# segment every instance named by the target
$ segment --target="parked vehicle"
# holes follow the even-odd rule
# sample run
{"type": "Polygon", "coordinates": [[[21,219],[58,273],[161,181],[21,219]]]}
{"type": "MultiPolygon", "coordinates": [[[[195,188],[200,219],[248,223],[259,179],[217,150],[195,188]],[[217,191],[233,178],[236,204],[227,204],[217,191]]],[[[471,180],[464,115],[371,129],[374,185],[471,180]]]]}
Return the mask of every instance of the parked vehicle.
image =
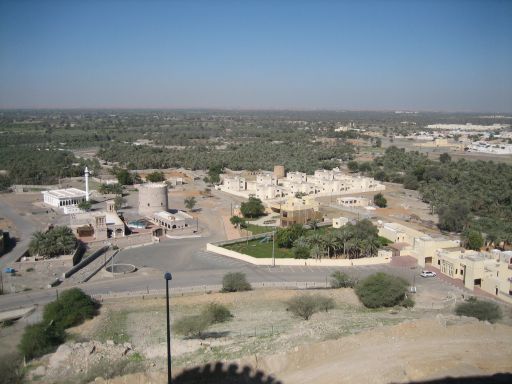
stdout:
{"type": "Polygon", "coordinates": [[[420,275],[421,276],[426,278],[429,277],[436,277],[436,273],[432,271],[422,271],[420,275]]]}

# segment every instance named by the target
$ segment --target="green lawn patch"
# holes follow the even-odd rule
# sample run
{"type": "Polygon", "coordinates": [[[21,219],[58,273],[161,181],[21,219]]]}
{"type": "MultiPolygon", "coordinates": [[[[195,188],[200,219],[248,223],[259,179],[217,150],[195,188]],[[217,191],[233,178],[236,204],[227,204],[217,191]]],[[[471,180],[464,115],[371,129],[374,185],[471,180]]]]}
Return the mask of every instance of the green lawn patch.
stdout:
{"type": "Polygon", "coordinates": [[[272,232],[273,228],[274,227],[257,226],[259,225],[249,224],[248,222],[247,229],[247,230],[251,232],[253,236],[258,234],[272,232]]]}
{"type": "MultiPolygon", "coordinates": [[[[265,243],[260,243],[261,239],[257,239],[255,240],[250,240],[249,242],[241,241],[243,242],[227,245],[225,245],[224,248],[248,255],[253,257],[260,258],[272,258],[272,241],[265,243]]],[[[290,249],[280,248],[275,245],[275,258],[293,258],[293,255],[290,249]]]]}

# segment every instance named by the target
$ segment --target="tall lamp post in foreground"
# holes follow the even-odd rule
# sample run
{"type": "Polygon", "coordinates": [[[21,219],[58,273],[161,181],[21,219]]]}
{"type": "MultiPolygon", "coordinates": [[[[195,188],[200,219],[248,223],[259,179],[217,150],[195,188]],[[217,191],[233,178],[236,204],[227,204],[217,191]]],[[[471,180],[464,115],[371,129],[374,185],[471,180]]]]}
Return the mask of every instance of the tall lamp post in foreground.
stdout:
{"type": "Polygon", "coordinates": [[[170,337],[170,317],[169,294],[169,281],[172,280],[172,276],[170,272],[165,272],[164,277],[166,281],[166,295],[167,317],[167,355],[168,377],[168,384],[171,384],[171,360],[170,337]]]}
{"type": "Polygon", "coordinates": [[[275,236],[276,232],[275,227],[272,233],[272,266],[275,267],[275,236]]]}

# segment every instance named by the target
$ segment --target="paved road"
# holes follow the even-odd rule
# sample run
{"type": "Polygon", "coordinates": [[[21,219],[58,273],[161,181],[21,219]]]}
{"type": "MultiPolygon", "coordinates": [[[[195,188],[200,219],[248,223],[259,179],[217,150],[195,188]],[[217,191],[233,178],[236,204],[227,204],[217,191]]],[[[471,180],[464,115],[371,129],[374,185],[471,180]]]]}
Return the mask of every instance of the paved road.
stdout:
{"type": "Polygon", "coordinates": [[[30,220],[20,215],[10,206],[0,199],[0,216],[8,219],[13,223],[17,230],[19,239],[20,240],[10,252],[0,257],[0,268],[3,269],[3,267],[13,262],[22,255],[23,252],[27,249],[31,234],[38,229],[36,225],[30,220]]]}
{"type": "MultiPolygon", "coordinates": [[[[333,267],[289,266],[270,267],[266,266],[257,266],[237,260],[204,251],[206,242],[224,239],[225,235],[221,218],[221,208],[225,212],[230,203],[228,199],[220,199],[218,208],[208,209],[202,213],[203,218],[202,222],[209,224],[202,238],[167,240],[155,245],[121,251],[116,258],[116,263],[129,263],[141,268],[135,274],[103,280],[87,282],[78,286],[86,292],[93,295],[163,289],[165,285],[162,272],[169,271],[173,274],[172,287],[188,287],[220,284],[224,275],[228,272],[240,271],[245,273],[251,283],[284,282],[310,282],[325,283],[331,273],[336,270],[343,270],[357,278],[361,278],[377,271],[383,271],[403,277],[411,282],[414,272],[408,267],[396,267],[391,265],[337,268],[333,267]]],[[[17,294],[0,296],[0,311],[35,305],[42,305],[56,298],[58,288],[17,294]]],[[[21,232],[30,231],[31,227],[14,212],[13,220],[21,232]]],[[[8,210],[11,208],[0,205],[0,209],[8,210]]],[[[434,284],[426,281],[420,284],[434,284]]]]}
{"type": "MultiPolygon", "coordinates": [[[[244,272],[251,283],[284,282],[310,282],[325,283],[331,273],[337,270],[342,270],[358,278],[380,271],[401,276],[412,282],[413,274],[420,272],[408,268],[385,265],[344,267],[278,266],[274,267],[264,266],[257,266],[204,251],[197,251],[190,254],[168,254],[167,269],[173,273],[172,287],[189,287],[220,284],[225,273],[236,271],[244,272]]],[[[153,268],[142,268],[137,274],[80,284],[80,288],[92,295],[163,289],[165,285],[162,272],[153,268]]],[[[56,298],[58,288],[4,296],[0,296],[0,311],[18,308],[37,304],[42,305],[56,298]]],[[[150,262],[156,248],[160,254],[163,250],[171,250],[176,246],[159,244],[154,246],[134,249],[120,253],[119,261],[132,258],[136,251],[142,252],[140,255],[150,262]]],[[[429,280],[416,278],[418,285],[430,285],[440,283],[429,280]]]]}

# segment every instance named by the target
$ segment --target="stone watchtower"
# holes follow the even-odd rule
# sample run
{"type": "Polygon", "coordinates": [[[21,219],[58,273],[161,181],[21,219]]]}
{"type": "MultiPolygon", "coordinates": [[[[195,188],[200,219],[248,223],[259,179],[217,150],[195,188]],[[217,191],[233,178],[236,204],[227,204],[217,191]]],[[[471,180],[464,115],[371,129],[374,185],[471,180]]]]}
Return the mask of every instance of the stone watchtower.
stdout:
{"type": "Polygon", "coordinates": [[[168,211],[168,194],[167,185],[164,183],[147,183],[143,184],[139,187],[139,203],[138,210],[140,215],[149,216],[151,217],[154,213],[161,211],[168,211]]]}
{"type": "Polygon", "coordinates": [[[273,173],[276,178],[280,179],[285,177],[285,167],[282,165],[275,165],[274,167],[274,171],[273,173]]]}

